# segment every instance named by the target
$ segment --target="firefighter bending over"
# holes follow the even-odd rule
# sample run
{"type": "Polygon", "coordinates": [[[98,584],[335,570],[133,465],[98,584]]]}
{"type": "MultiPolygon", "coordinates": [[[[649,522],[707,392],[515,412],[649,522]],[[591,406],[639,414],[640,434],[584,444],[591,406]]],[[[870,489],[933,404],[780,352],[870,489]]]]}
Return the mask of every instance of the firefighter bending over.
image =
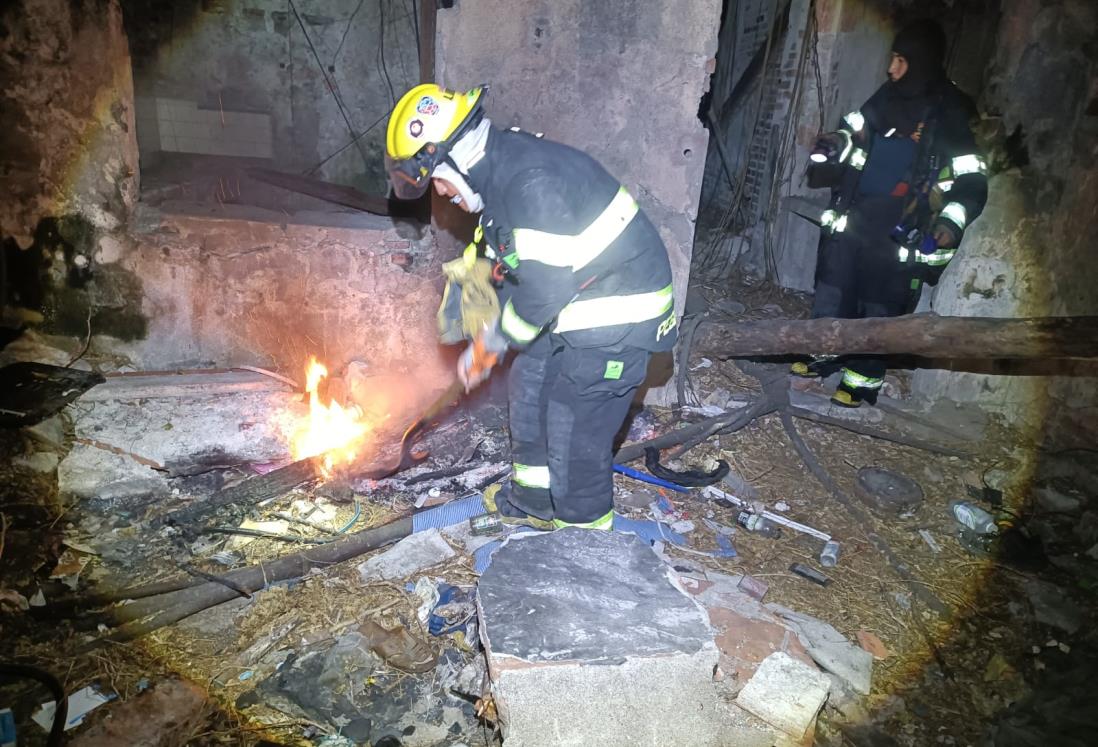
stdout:
{"type": "Polygon", "coordinates": [[[444,341],[475,336],[458,363],[458,372],[469,389],[480,384],[507,347],[519,349],[509,372],[509,418],[513,463],[511,482],[490,497],[504,517],[545,527],[574,525],[609,530],[613,521],[612,442],[645,375],[650,353],[670,350],[677,337],[668,254],[656,230],[626,189],[591,157],[575,149],[525,132],[494,128],[482,109],[485,87],[458,93],[425,83],[404,94],[391,115],[387,135],[387,163],[394,192],[400,198],[417,198],[433,183],[435,190],[465,211],[481,214],[473,242],[464,256],[446,265],[449,286],[439,315],[444,341]],[[482,289],[490,271],[498,290],[498,314],[486,313],[482,289]]]}

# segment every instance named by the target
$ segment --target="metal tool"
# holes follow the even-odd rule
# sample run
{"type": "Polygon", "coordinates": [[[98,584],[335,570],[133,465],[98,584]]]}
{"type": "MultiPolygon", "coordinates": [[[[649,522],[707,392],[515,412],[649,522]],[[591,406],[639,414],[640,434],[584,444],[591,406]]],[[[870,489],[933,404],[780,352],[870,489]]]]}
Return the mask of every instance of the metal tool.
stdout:
{"type": "MultiPolygon", "coordinates": [[[[382,468],[362,474],[367,478],[376,480],[388,477],[398,472],[405,471],[427,457],[426,452],[418,457],[411,451],[416,438],[426,425],[449,406],[456,403],[465,392],[465,387],[461,379],[455,379],[444,392],[407,427],[400,441],[400,457],[395,466],[382,468]]],[[[482,339],[478,336],[473,342],[474,347],[473,366],[469,372],[471,378],[494,366],[499,358],[498,354],[486,350],[482,339]]]]}

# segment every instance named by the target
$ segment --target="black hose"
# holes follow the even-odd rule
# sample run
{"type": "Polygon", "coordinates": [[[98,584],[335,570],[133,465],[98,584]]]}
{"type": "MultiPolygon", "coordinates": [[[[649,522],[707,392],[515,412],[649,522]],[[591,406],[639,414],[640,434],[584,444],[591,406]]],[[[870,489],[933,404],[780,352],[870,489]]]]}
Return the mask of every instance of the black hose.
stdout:
{"type": "Polygon", "coordinates": [[[718,460],[716,468],[710,472],[706,472],[699,470],[688,470],[680,472],[675,471],[661,465],[659,461],[659,450],[653,447],[646,447],[645,452],[645,466],[652,475],[685,487],[702,487],[715,484],[730,472],[729,465],[723,460],[718,460]]]}
{"type": "Polygon", "coordinates": [[[52,674],[36,667],[20,664],[0,663],[0,677],[8,679],[33,679],[46,686],[53,694],[56,705],[52,725],[47,740],[47,747],[61,747],[64,729],[67,721],[67,697],[61,684],[52,674]]]}

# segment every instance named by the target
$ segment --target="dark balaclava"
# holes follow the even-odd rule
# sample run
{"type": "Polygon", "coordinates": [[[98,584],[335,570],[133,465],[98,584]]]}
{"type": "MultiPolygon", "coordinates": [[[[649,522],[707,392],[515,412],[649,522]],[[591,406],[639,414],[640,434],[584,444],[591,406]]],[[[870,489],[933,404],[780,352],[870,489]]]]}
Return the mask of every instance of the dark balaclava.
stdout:
{"type": "Polygon", "coordinates": [[[897,93],[901,96],[907,98],[925,95],[945,78],[944,65],[946,50],[946,39],[944,31],[936,21],[929,19],[922,19],[906,25],[897,35],[892,46],[892,51],[906,59],[908,66],[906,74],[894,85],[897,93]]]}

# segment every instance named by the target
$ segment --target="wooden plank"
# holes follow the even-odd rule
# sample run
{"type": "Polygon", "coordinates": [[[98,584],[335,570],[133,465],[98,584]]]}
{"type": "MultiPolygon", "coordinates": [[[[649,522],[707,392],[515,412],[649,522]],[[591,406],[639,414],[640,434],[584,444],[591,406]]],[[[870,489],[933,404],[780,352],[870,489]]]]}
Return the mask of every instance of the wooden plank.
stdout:
{"type": "Polygon", "coordinates": [[[250,392],[292,392],[292,387],[275,379],[255,372],[218,370],[119,376],[108,377],[105,382],[94,387],[80,397],[81,402],[96,402],[139,399],[195,397],[250,392]]]}

